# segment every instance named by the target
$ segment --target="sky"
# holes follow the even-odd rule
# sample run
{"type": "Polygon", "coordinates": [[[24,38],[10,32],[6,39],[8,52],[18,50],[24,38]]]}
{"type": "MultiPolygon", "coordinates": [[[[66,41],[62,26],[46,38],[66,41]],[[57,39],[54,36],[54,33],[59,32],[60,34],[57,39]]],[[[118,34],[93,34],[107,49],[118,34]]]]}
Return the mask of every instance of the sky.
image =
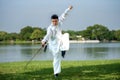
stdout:
{"type": "Polygon", "coordinates": [[[85,30],[88,26],[92,26],[95,24],[101,24],[107,27],[111,30],[116,30],[120,29],[120,0],[0,0],[0,31],[13,32],[19,33],[21,31],[19,30],[23,28],[26,26],[39,27],[43,28],[47,28],[50,24],[50,18],[52,14],[57,14],[60,16],[69,5],[73,5],[73,9],[69,12],[67,17],[62,26],[62,29],[65,30],[85,30]]]}

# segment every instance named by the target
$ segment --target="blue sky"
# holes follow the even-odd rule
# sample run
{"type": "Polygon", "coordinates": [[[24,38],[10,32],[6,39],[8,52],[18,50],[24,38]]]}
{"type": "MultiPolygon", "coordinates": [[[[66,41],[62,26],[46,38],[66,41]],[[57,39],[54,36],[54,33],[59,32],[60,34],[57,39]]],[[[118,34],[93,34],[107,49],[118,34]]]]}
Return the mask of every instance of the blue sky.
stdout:
{"type": "Polygon", "coordinates": [[[46,28],[49,26],[50,22],[50,16],[53,14],[57,14],[60,16],[69,5],[73,5],[74,8],[73,9],[69,14],[64,22],[63,26],[63,30],[82,30],[86,29],[86,27],[96,24],[100,24],[104,25],[110,29],[111,30],[115,30],[120,29],[120,0],[0,0],[0,31],[15,32],[20,32],[20,29],[26,26],[29,26],[46,28]]]}

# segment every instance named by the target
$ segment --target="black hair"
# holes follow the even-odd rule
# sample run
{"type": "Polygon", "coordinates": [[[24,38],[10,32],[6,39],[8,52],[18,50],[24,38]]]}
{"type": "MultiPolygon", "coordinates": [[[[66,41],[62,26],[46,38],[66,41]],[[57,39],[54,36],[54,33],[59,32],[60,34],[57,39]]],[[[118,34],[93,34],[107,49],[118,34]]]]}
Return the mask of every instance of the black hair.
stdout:
{"type": "Polygon", "coordinates": [[[51,16],[51,19],[58,19],[58,15],[54,14],[51,16]]]}

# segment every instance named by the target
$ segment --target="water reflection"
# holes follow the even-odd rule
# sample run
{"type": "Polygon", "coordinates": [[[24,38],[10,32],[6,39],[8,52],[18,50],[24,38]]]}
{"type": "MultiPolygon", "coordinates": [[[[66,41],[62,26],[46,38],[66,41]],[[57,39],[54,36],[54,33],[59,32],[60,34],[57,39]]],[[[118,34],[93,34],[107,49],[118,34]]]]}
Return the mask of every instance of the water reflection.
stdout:
{"type": "MultiPolygon", "coordinates": [[[[90,43],[92,44],[70,44],[70,49],[67,53],[64,60],[89,60],[106,59],[119,59],[120,57],[120,43],[96,43],[98,44],[94,43],[90,43]]],[[[21,61],[25,61],[30,59],[36,52],[40,47],[40,44],[14,44],[10,45],[12,44],[0,44],[0,62],[4,62],[21,61]]],[[[33,59],[36,60],[52,60],[52,55],[48,50],[45,54],[44,52],[39,52],[39,54],[33,59]]]]}
{"type": "Polygon", "coordinates": [[[92,58],[101,59],[101,58],[104,59],[106,55],[107,57],[108,55],[108,48],[104,47],[103,48],[99,47],[96,47],[92,48],[84,48],[84,53],[85,51],[87,57],[88,55],[92,60],[92,58]]]}

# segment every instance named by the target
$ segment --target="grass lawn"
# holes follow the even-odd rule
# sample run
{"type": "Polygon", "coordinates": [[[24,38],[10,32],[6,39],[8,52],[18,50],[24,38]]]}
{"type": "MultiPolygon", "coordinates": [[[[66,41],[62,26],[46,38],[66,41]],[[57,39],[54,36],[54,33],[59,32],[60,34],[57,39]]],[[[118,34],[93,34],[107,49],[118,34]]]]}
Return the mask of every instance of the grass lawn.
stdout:
{"type": "Polygon", "coordinates": [[[119,59],[117,60],[105,60],[89,61],[62,61],[62,71],[58,78],[56,79],[54,78],[53,73],[52,61],[33,61],[28,65],[27,69],[24,69],[26,62],[18,62],[4,63],[0,63],[0,80],[120,80],[120,61],[119,59]]]}

